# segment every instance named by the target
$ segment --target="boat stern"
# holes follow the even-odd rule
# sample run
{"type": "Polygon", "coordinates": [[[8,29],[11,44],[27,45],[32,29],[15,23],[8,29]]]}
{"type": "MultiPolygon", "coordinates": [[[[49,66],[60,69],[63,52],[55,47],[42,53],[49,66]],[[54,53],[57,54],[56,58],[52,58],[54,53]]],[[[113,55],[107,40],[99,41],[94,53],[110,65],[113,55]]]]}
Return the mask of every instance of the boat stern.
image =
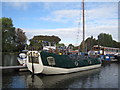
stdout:
{"type": "Polygon", "coordinates": [[[27,63],[28,71],[29,69],[32,73],[37,74],[42,72],[43,70],[43,63],[42,62],[40,53],[37,51],[28,51],[27,56],[27,63]]]}

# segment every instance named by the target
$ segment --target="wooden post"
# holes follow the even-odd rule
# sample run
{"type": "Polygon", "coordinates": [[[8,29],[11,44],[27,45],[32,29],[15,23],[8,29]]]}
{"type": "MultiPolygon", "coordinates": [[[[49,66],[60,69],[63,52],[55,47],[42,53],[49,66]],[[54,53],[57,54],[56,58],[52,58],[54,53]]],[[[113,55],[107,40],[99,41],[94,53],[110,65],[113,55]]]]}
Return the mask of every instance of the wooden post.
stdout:
{"type": "Polygon", "coordinates": [[[32,66],[32,78],[34,78],[34,67],[32,54],[32,50],[33,48],[31,46],[31,54],[32,66]]]}

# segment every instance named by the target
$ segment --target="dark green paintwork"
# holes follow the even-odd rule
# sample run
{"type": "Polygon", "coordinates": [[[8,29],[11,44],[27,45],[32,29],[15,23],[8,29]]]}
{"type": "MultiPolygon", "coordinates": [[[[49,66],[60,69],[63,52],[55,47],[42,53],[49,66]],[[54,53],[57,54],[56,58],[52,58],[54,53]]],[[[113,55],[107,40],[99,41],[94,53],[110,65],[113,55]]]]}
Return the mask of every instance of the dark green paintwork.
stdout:
{"type": "Polygon", "coordinates": [[[67,68],[71,68],[80,67],[87,66],[91,65],[100,64],[100,60],[99,62],[98,58],[90,58],[92,57],[88,58],[84,58],[82,57],[78,59],[76,59],[76,60],[71,58],[67,55],[60,55],[56,54],[43,51],[41,52],[41,56],[43,64],[43,65],[47,66],[51,66],[48,64],[47,57],[51,56],[55,58],[55,63],[54,67],[67,68]],[[78,66],[75,65],[75,62],[78,62],[78,66]],[[88,60],[92,61],[91,62],[91,64],[88,63],[88,60]]]}

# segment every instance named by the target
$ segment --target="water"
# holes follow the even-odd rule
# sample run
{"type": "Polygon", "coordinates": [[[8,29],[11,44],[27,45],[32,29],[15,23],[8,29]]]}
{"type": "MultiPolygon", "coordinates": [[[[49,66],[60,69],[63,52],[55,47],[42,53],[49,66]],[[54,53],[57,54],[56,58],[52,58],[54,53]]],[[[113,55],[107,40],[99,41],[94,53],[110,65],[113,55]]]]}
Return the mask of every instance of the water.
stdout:
{"type": "Polygon", "coordinates": [[[79,72],[70,74],[62,75],[54,75],[48,76],[40,74],[34,76],[34,79],[31,78],[31,73],[29,72],[21,72],[7,73],[3,73],[3,78],[2,76],[3,81],[2,84],[3,88],[118,88],[118,65],[120,64],[114,63],[110,63],[112,64],[107,64],[103,66],[100,68],[87,71],[79,72]]]}
{"type": "MultiPolygon", "coordinates": [[[[120,86],[118,82],[118,66],[120,66],[120,64],[116,63],[108,63],[101,66],[103,67],[100,68],[87,71],[79,72],[70,74],[62,75],[54,75],[48,76],[40,74],[39,75],[35,75],[34,78],[31,78],[31,73],[29,71],[25,72],[13,72],[9,73],[5,72],[5,74],[3,71],[2,83],[2,87],[5,88],[120,88],[120,86]]],[[[15,57],[12,61],[16,60],[15,57]]],[[[10,58],[9,60],[11,60],[10,58]]]]}

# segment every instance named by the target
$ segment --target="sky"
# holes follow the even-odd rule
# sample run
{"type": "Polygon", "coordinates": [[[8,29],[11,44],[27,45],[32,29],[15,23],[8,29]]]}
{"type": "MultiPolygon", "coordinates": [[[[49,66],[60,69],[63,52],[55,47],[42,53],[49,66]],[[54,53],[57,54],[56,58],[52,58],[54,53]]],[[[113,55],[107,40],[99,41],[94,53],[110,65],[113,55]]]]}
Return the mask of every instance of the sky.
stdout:
{"type": "MultiPolygon", "coordinates": [[[[28,40],[32,38],[33,38],[34,35],[53,35],[57,36],[61,38],[61,42],[59,43],[64,43],[67,45],[69,44],[78,45],[81,43],[82,39],[82,3],[80,2],[9,2],[5,1],[7,2],[2,2],[2,17],[7,17],[12,19],[14,27],[23,29],[24,32],[26,32],[26,37],[27,35],[28,40]]],[[[118,2],[85,2],[85,39],[92,36],[97,39],[97,37],[100,33],[104,33],[111,34],[114,40],[118,41],[118,2]]]]}

